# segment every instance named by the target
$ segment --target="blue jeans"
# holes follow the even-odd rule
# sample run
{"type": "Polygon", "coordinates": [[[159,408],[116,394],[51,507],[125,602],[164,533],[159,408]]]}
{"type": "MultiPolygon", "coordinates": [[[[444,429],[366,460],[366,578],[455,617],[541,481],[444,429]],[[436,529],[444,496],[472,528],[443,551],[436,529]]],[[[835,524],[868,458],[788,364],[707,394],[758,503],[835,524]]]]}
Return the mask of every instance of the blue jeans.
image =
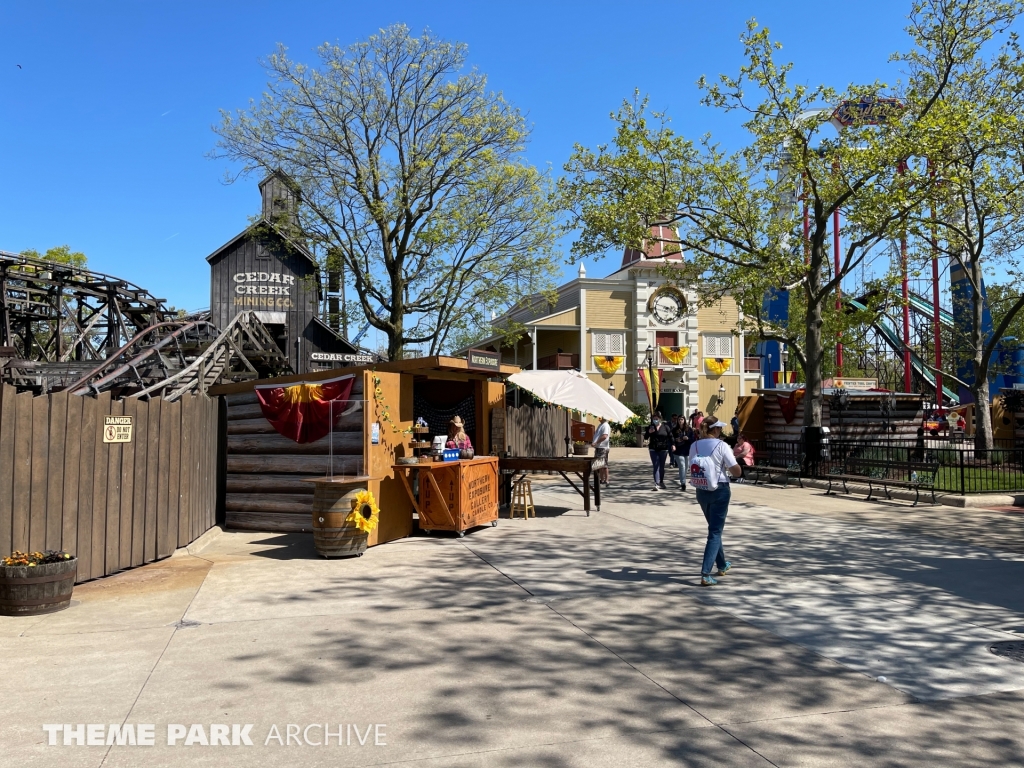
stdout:
{"type": "Polygon", "coordinates": [[[681,454],[678,455],[678,466],[680,486],[686,486],[686,472],[688,464],[689,464],[688,457],[681,454]]]}
{"type": "Polygon", "coordinates": [[[664,485],[665,464],[668,453],[668,450],[649,450],[650,455],[653,466],[653,475],[655,485],[664,485]]]}
{"type": "Polygon", "coordinates": [[[717,490],[711,491],[696,489],[696,499],[708,523],[708,536],[704,554],[701,573],[709,576],[715,564],[720,570],[726,566],[726,560],[722,543],[722,536],[731,496],[731,490],[728,482],[718,484],[717,490]]]}

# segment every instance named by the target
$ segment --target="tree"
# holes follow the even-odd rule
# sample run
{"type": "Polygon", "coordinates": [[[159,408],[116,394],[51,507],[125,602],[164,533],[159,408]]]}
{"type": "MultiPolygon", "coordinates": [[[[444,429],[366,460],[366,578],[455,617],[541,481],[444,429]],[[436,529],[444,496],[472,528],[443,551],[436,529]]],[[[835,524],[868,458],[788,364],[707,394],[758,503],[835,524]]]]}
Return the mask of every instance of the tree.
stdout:
{"type": "Polygon", "coordinates": [[[85,268],[87,264],[87,258],[84,253],[71,250],[70,246],[65,244],[50,248],[45,253],[41,254],[36,249],[30,249],[22,251],[22,255],[33,258],[47,260],[70,265],[76,267],[85,268]]]}
{"type": "MultiPolygon", "coordinates": [[[[866,319],[836,308],[834,298],[842,279],[859,267],[874,248],[903,234],[913,213],[928,196],[934,183],[921,163],[904,162],[915,154],[918,126],[944,92],[951,75],[974,57],[981,44],[1013,13],[1007,3],[967,0],[937,0],[912,7],[911,37],[942,39],[943,45],[928,50],[936,77],[929,88],[907,89],[901,93],[879,82],[851,86],[842,92],[827,86],[807,87],[791,83],[792,64],[777,64],[775,54],[782,47],[752,20],[741,37],[746,61],[736,76],[721,75],[716,82],[699,81],[705,105],[744,115],[749,144],[729,154],[707,136],[695,143],[673,133],[664,114],[647,112],[645,100],[626,103],[614,118],[618,124],[614,144],[592,151],[577,145],[560,188],[561,200],[572,212],[569,225],[583,231],[573,250],[575,256],[595,254],[616,243],[638,244],[655,224],[677,226],[683,247],[692,255],[689,272],[675,274],[701,284],[702,301],[710,303],[726,292],[735,296],[758,337],[786,342],[805,373],[807,394],[804,425],[820,426],[827,337],[866,319]],[[790,320],[769,322],[763,313],[764,297],[782,291],[793,291],[790,320]],[[843,212],[842,249],[837,261],[831,253],[831,222],[836,211],[843,212]],[[826,129],[837,106],[845,102],[866,105],[845,110],[846,127],[838,135],[826,129]],[[807,218],[801,222],[801,201],[807,218]]],[[[891,272],[874,287],[885,292],[896,275],[891,272]]]]}
{"type": "MultiPolygon", "coordinates": [[[[991,449],[993,445],[989,385],[997,344],[1007,333],[1024,307],[1024,296],[995,289],[998,308],[995,327],[990,336],[984,332],[983,272],[999,267],[1018,281],[1024,273],[1020,252],[1024,242],[1024,66],[1016,36],[1012,36],[988,59],[980,54],[958,65],[934,108],[923,124],[921,153],[927,155],[938,179],[930,206],[914,214],[918,232],[965,277],[968,296],[954,293],[954,301],[967,304],[954,309],[971,317],[967,338],[954,338],[957,353],[970,361],[973,379],[969,385],[976,407],[976,448],[991,449]]],[[[914,87],[932,90],[936,75],[931,63],[944,40],[921,34],[917,51],[906,57],[914,87]]],[[[1007,20],[1021,11],[1019,3],[1005,3],[1007,20]]]]}
{"type": "Polygon", "coordinates": [[[553,248],[556,232],[546,177],[522,159],[529,132],[522,114],[500,95],[486,90],[486,78],[475,70],[465,71],[466,45],[443,41],[427,31],[415,38],[404,25],[395,25],[345,49],[324,43],[318,50],[319,68],[291,61],[283,47],[263,63],[271,80],[261,100],[234,114],[222,113],[217,155],[239,162],[242,174],[284,170],[302,193],[296,234],[322,253],[338,257],[353,285],[365,320],[388,336],[388,357],[399,358],[406,344],[427,344],[432,354],[444,349],[452,336],[489,323],[490,314],[548,285],[556,271],[553,248]]]}

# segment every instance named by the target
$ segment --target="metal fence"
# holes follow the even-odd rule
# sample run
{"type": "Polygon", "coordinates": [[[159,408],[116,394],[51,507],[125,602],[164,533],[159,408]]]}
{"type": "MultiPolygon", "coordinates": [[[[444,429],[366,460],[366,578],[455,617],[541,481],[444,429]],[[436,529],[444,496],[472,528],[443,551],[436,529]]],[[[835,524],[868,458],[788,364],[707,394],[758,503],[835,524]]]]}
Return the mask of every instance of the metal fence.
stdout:
{"type": "Polygon", "coordinates": [[[908,482],[935,472],[934,488],[937,493],[965,494],[1024,492],[1024,449],[1011,443],[986,450],[975,448],[972,443],[928,437],[924,439],[858,440],[838,440],[830,437],[823,443],[820,461],[806,456],[800,441],[755,441],[755,464],[772,467],[790,467],[800,464],[802,477],[825,479],[836,475],[865,476],[880,481],[908,482]]]}

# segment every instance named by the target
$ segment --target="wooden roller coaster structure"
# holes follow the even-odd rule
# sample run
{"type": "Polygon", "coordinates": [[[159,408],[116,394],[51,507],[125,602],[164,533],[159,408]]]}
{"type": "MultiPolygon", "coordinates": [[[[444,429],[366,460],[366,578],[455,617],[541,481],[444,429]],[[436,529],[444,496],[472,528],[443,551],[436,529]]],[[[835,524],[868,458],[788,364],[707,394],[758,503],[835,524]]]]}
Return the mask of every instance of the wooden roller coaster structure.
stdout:
{"type": "Polygon", "coordinates": [[[37,393],[67,389],[78,396],[110,390],[115,397],[161,397],[172,401],[189,392],[202,391],[216,383],[271,376],[289,372],[287,361],[275,341],[253,311],[238,314],[224,329],[215,328],[207,312],[184,315],[167,306],[165,301],[130,282],[76,266],[0,251],[0,380],[37,393]]]}

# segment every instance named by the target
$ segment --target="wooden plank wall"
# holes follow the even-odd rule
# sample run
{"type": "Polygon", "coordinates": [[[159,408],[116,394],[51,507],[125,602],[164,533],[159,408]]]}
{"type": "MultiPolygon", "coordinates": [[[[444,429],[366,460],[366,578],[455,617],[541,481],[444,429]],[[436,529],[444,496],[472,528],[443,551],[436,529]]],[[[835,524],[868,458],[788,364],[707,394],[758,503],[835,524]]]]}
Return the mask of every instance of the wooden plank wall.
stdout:
{"type": "MultiPolygon", "coordinates": [[[[255,393],[249,392],[224,395],[227,408],[227,443],[225,497],[225,524],[227,528],[266,531],[294,532],[311,530],[313,485],[303,479],[326,476],[331,462],[328,436],[312,443],[299,444],[276,433],[273,427],[264,417],[255,393]]],[[[353,405],[339,418],[334,431],[333,458],[333,474],[361,474],[363,470],[364,392],[363,372],[358,370],[352,394],[353,405]]]]}
{"type": "Polygon", "coordinates": [[[513,456],[524,457],[563,457],[567,454],[565,438],[569,436],[569,421],[566,411],[552,406],[537,408],[530,406],[522,406],[518,408],[508,407],[506,411],[506,421],[505,436],[507,448],[513,456]]]}
{"type": "Polygon", "coordinates": [[[112,401],[108,392],[95,397],[82,397],[63,392],[37,397],[4,384],[0,389],[0,553],[21,550],[63,549],[79,557],[78,581],[85,581],[168,556],[177,548],[187,546],[216,522],[217,400],[194,395],[173,403],[134,400],[112,401]],[[132,443],[103,444],[102,426],[105,415],[133,415],[134,431],[132,443]]]}

